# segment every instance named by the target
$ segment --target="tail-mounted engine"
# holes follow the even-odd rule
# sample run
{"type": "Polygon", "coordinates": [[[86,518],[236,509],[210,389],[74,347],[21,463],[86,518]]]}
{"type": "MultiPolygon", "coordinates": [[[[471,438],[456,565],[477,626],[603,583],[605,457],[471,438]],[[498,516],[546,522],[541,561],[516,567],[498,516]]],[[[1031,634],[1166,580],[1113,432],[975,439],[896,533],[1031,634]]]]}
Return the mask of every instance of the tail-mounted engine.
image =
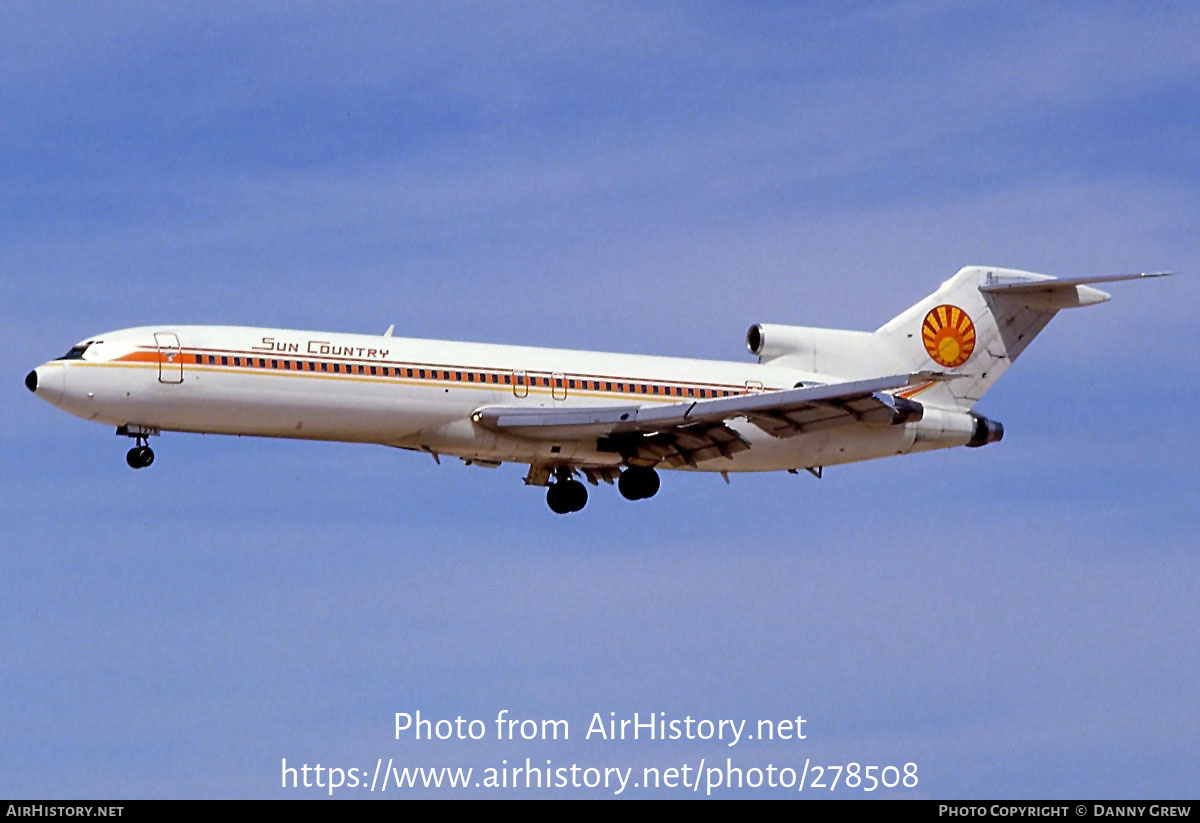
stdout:
{"type": "Polygon", "coordinates": [[[810,349],[813,344],[812,328],[760,323],[751,326],[747,332],[746,341],[749,351],[764,361],[810,349]]]}
{"type": "Polygon", "coordinates": [[[1004,433],[1003,424],[973,413],[971,415],[974,421],[974,426],[971,438],[966,445],[970,447],[979,447],[1002,440],[1004,433]]]}

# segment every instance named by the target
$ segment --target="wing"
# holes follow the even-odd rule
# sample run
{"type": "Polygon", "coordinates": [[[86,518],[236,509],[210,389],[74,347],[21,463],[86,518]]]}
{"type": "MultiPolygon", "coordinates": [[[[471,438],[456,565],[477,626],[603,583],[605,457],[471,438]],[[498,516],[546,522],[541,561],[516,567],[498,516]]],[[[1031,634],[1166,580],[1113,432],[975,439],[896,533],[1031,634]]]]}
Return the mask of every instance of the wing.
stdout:
{"type": "Polygon", "coordinates": [[[883,392],[949,377],[938,373],[924,372],[848,382],[670,404],[559,408],[488,406],[476,410],[471,419],[490,429],[529,438],[558,440],[597,437],[599,450],[620,453],[632,463],[653,465],[663,461],[675,467],[696,465],[697,461],[721,456],[728,457],[751,446],[737,431],[727,425],[727,421],[742,417],[772,436],[782,438],[826,428],[857,423],[891,425],[921,419],[921,404],[883,392]]]}

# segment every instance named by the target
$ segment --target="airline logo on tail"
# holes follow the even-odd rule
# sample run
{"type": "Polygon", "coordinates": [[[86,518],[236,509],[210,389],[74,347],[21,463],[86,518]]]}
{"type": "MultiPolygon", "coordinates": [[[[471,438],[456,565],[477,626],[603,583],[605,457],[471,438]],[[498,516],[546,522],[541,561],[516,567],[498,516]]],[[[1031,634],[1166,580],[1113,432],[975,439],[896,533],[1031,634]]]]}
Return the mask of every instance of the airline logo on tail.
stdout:
{"type": "Polygon", "coordinates": [[[922,326],[922,335],[925,348],[930,357],[937,363],[948,368],[955,368],[965,363],[974,350],[976,339],[975,327],[969,316],[959,307],[946,304],[935,306],[925,317],[922,326]]]}

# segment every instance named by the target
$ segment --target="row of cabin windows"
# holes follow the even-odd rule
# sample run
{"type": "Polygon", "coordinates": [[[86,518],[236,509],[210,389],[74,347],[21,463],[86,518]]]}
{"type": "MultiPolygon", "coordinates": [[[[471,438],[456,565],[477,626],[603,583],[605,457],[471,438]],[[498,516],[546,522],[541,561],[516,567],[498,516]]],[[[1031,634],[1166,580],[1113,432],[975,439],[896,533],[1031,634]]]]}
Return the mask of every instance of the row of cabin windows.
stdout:
{"type": "Polygon", "coordinates": [[[400,377],[491,384],[513,385],[515,378],[517,386],[563,388],[624,393],[636,393],[667,396],[702,398],[732,396],[734,392],[725,390],[633,383],[621,381],[602,381],[560,377],[518,376],[508,373],[450,371],[446,370],[308,361],[216,355],[196,355],[196,363],[202,364],[298,371],[354,374],[389,377],[400,377]]]}

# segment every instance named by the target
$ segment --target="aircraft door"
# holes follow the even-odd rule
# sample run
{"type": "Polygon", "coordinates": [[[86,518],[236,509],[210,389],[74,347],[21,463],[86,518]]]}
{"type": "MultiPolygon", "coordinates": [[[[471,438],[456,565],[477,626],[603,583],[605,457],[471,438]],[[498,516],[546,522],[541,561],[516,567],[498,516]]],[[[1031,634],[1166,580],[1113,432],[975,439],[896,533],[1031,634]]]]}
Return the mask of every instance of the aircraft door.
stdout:
{"type": "Polygon", "coordinates": [[[553,372],[551,383],[552,397],[556,400],[565,400],[567,396],[567,383],[564,373],[560,372],[553,372]]]}
{"type": "Polygon", "coordinates": [[[526,372],[523,370],[514,370],[512,373],[512,385],[514,396],[520,398],[528,397],[529,389],[526,372]]]}
{"type": "Polygon", "coordinates": [[[181,347],[177,335],[173,332],[155,332],[154,337],[159,356],[159,382],[167,384],[179,384],[183,382],[181,347]]]}

